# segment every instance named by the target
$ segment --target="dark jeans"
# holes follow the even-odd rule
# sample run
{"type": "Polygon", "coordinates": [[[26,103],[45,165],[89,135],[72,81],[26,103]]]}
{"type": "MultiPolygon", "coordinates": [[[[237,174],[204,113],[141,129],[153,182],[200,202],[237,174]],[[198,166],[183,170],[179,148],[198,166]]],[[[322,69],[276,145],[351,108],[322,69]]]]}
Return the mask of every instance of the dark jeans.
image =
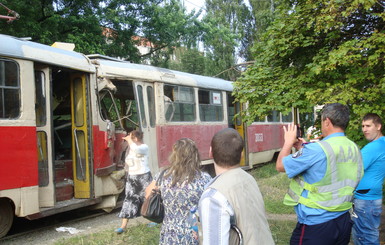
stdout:
{"type": "Polygon", "coordinates": [[[346,213],[334,219],[327,222],[315,225],[309,225],[301,224],[297,223],[296,227],[293,232],[290,241],[290,245],[347,245],[350,240],[351,231],[353,222],[350,217],[350,213],[346,211],[346,213]]]}

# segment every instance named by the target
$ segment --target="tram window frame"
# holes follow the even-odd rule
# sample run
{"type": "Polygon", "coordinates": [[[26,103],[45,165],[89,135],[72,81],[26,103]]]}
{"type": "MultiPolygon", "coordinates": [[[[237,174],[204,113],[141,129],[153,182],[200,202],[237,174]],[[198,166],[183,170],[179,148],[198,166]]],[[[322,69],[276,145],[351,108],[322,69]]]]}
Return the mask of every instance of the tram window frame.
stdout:
{"type": "Polygon", "coordinates": [[[0,59],[0,119],[15,119],[20,117],[20,104],[21,106],[20,98],[21,100],[20,91],[20,69],[18,63],[14,61],[6,59],[0,59]]]}
{"type": "Polygon", "coordinates": [[[173,85],[165,84],[163,88],[165,98],[164,103],[165,109],[164,113],[167,122],[192,122],[196,120],[196,111],[195,92],[194,88],[185,86],[173,85]]]}
{"type": "Polygon", "coordinates": [[[219,91],[213,90],[199,89],[198,92],[199,110],[200,120],[204,122],[214,122],[223,121],[224,116],[223,101],[223,97],[221,92],[219,91]]]}

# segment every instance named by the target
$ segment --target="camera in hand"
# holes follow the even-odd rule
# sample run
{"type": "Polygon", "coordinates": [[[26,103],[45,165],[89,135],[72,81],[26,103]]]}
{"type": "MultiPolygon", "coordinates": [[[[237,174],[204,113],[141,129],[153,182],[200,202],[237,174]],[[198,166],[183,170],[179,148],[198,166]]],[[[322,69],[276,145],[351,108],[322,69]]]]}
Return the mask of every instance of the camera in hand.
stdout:
{"type": "Polygon", "coordinates": [[[302,132],[300,127],[298,126],[300,125],[296,125],[297,129],[297,134],[296,135],[297,139],[300,138],[302,138],[302,132]]]}

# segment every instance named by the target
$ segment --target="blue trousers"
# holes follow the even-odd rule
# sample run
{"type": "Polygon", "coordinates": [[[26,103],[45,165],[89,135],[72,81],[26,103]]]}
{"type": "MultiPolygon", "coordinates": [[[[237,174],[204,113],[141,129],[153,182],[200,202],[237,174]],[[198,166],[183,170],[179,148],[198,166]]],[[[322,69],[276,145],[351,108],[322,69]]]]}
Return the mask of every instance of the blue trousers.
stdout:
{"type": "Polygon", "coordinates": [[[334,219],[320,224],[314,225],[308,225],[297,223],[296,227],[293,232],[290,241],[290,245],[347,245],[349,242],[353,223],[351,220],[349,211],[334,219]]]}
{"type": "Polygon", "coordinates": [[[379,228],[381,219],[382,205],[382,199],[372,200],[368,200],[354,199],[354,213],[358,216],[352,218],[353,222],[354,222],[352,234],[354,245],[374,245],[379,244],[379,228]]]}

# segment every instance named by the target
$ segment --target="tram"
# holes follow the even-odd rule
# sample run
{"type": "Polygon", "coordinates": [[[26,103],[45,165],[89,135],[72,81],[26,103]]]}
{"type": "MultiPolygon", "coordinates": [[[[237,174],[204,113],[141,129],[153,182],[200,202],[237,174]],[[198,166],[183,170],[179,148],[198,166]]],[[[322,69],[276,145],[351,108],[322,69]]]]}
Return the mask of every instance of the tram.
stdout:
{"type": "Polygon", "coordinates": [[[117,204],[117,199],[124,187],[124,158],[127,145],[122,138],[135,128],[144,131],[144,142],[149,145],[150,152],[149,161],[153,175],[168,164],[168,158],[174,142],[183,137],[189,137],[197,143],[204,167],[212,167],[213,160],[209,155],[211,137],[220,129],[234,127],[244,137],[246,144],[242,167],[250,168],[259,163],[270,161],[279,150],[283,143],[282,124],[292,122],[293,113],[285,116],[274,110],[271,115],[248,126],[239,120],[234,120],[234,116],[241,108],[232,97],[233,82],[220,79],[191,74],[145,65],[135,64],[99,55],[86,55],[5,35],[0,35],[0,209],[0,237],[5,236],[10,229],[15,216],[35,219],[87,206],[97,209],[112,210],[117,204]]]}

